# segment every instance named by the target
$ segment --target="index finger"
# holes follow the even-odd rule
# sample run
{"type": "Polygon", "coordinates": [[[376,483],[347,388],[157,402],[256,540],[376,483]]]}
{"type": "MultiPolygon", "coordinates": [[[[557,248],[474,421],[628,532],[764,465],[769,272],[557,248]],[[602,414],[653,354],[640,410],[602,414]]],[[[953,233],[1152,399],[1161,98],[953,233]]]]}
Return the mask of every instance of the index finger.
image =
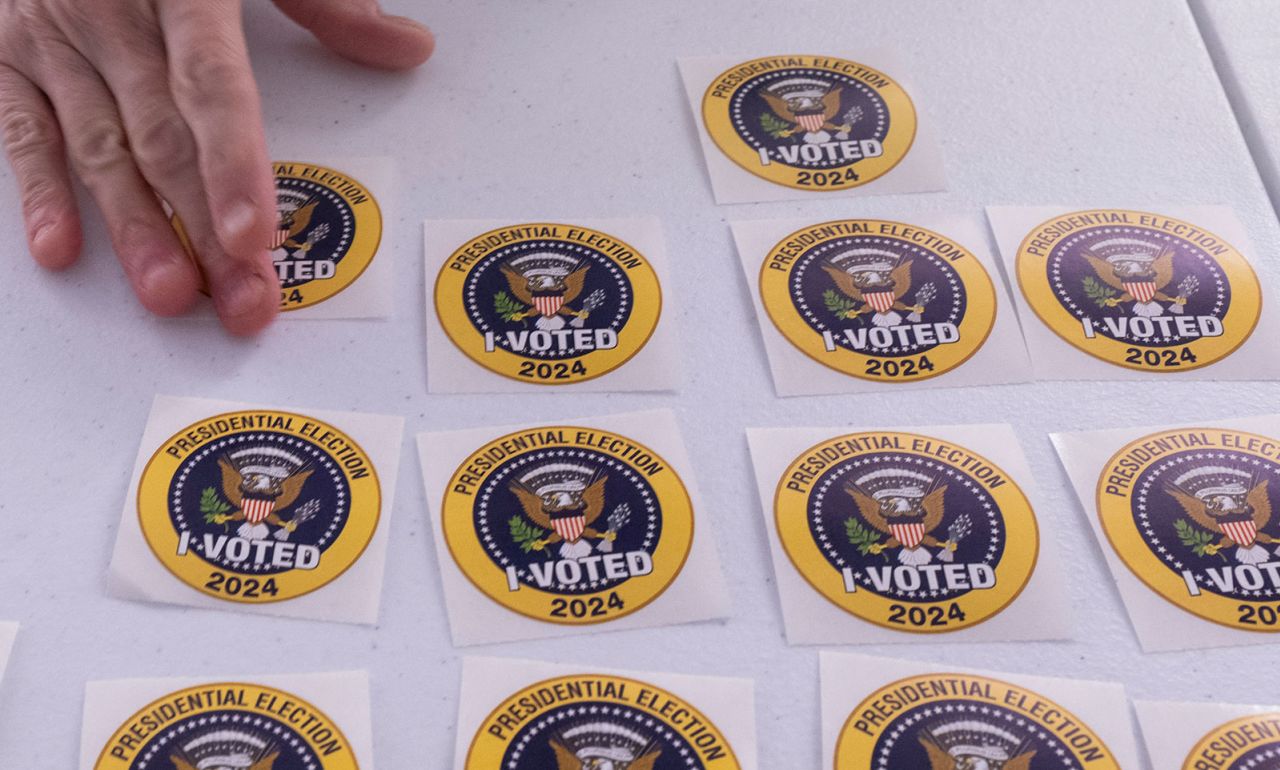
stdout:
{"type": "Polygon", "coordinates": [[[175,102],[195,138],[199,168],[218,237],[228,255],[235,260],[255,261],[265,259],[275,213],[275,190],[263,132],[259,96],[251,70],[243,33],[238,0],[160,0],[156,7],[169,59],[170,80],[175,102]]]}

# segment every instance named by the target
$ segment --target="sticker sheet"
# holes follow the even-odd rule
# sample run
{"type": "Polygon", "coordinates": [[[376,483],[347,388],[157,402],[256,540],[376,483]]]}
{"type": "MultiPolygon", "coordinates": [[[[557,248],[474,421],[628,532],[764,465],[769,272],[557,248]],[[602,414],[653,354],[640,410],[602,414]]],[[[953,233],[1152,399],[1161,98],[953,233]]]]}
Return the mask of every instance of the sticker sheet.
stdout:
{"type": "Polygon", "coordinates": [[[152,768],[187,770],[374,770],[369,681],[365,671],[316,674],[92,681],[86,685],[79,770],[141,770],[152,768]]]}
{"type": "Polygon", "coordinates": [[[875,219],[741,221],[731,225],[768,354],[776,391],[781,396],[882,391],[898,389],[1011,383],[1029,380],[1030,368],[1017,319],[994,262],[986,252],[983,230],[968,217],[935,214],[907,223],[875,219]]]}
{"type": "Polygon", "coordinates": [[[820,655],[823,751],[823,766],[861,770],[1024,768],[1052,767],[1067,770],[1133,770],[1140,767],[1124,688],[1120,684],[984,671],[928,663],[822,651],[820,655]]]}
{"type": "Polygon", "coordinates": [[[8,660],[12,650],[19,627],[18,622],[0,621],[0,681],[2,683],[8,660]]]}
{"type": "Polygon", "coordinates": [[[1280,484],[1280,416],[1270,415],[1173,427],[1148,427],[1056,434],[1051,436],[1085,513],[1105,555],[1144,651],[1150,652],[1240,645],[1273,644],[1280,640],[1280,524],[1275,513],[1280,484]]]}
{"type": "Polygon", "coordinates": [[[1010,425],[972,425],[894,429],[805,428],[747,429],[788,641],[793,644],[827,644],[1067,639],[1071,630],[1069,602],[1059,560],[1037,518],[1033,477],[1010,425]]]}
{"type": "Polygon", "coordinates": [[[605,770],[753,770],[757,769],[753,682],[745,679],[648,672],[640,673],[520,660],[489,658],[464,658],[454,770],[578,770],[582,768],[605,770]]]}
{"type": "MultiPolygon", "coordinates": [[[[280,283],[282,319],[382,318],[391,315],[395,240],[391,231],[397,219],[394,203],[398,193],[392,159],[384,157],[308,161],[284,160],[273,162],[276,185],[277,226],[268,245],[280,283]]],[[[193,249],[181,220],[174,216],[172,222],[188,252],[193,249]]],[[[215,318],[211,302],[202,302],[192,317],[215,318]]]]}
{"type": "Polygon", "coordinates": [[[668,391],[678,389],[681,376],[667,289],[667,264],[661,226],[656,219],[537,222],[514,220],[429,220],[424,226],[427,297],[428,391],[435,393],[478,393],[565,390],[592,391],[668,391]]]}
{"type": "Polygon", "coordinates": [[[663,410],[548,423],[418,434],[418,446],[454,645],[573,635],[590,631],[651,627],[726,617],[729,607],[708,510],[700,503],[688,456],[672,412],[663,410]]]}
{"type": "Polygon", "coordinates": [[[903,69],[885,52],[865,51],[858,54],[822,55],[782,54],[759,57],[733,56],[681,58],[679,67],[695,122],[717,204],[808,199],[819,197],[934,191],[946,188],[941,154],[935,139],[935,129],[922,108],[921,94],[903,83],[903,69]]]}
{"type": "Polygon", "coordinates": [[[1136,701],[1134,705],[1149,757],[1154,767],[1172,770],[1264,770],[1275,767],[1280,758],[1280,706],[1251,706],[1216,703],[1149,701],[1136,701]]]}
{"type": "Polygon", "coordinates": [[[372,624],[377,621],[389,525],[398,468],[403,421],[400,417],[258,406],[211,400],[158,396],[153,404],[129,486],[109,573],[108,593],[120,598],[313,619],[372,624]]]}
{"type": "Polygon", "coordinates": [[[1254,268],[1266,260],[1254,247],[1232,209],[1219,206],[1163,206],[1155,211],[1054,206],[1050,207],[987,207],[988,215],[1014,292],[1035,375],[1041,379],[1151,380],[1158,379],[1219,379],[1268,380],[1280,377],[1280,359],[1274,353],[1279,323],[1254,268]]]}

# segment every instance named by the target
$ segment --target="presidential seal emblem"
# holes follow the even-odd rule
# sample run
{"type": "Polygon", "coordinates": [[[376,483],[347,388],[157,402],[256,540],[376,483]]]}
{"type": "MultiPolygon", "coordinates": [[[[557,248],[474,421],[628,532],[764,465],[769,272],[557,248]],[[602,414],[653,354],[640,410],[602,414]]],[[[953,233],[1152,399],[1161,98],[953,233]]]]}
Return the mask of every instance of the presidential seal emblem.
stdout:
{"type": "Polygon", "coordinates": [[[815,361],[845,374],[872,381],[913,381],[939,376],[963,364],[983,345],[993,326],[996,312],[995,288],[985,268],[969,250],[942,235],[908,224],[876,220],[842,220],[815,225],[790,234],[773,247],[760,268],[759,287],[762,303],[772,322],[787,340],[815,361]]]}
{"type": "Polygon", "coordinates": [[[595,379],[624,365],[646,344],[656,328],[661,311],[662,297],[658,278],[650,263],[639,251],[612,235],[573,225],[536,223],[515,225],[483,233],[457,249],[442,266],[435,285],[435,307],[444,332],[463,353],[488,370],[519,381],[548,385],[566,384],[595,379]]]}
{"type": "MultiPolygon", "coordinates": [[[[373,195],[358,181],[338,171],[313,164],[294,162],[275,162],[273,168],[275,177],[277,222],[268,246],[281,288],[281,311],[290,311],[317,304],[334,296],[355,282],[375,258],[382,236],[381,211],[373,195]]],[[[181,222],[175,215],[173,223],[188,253],[195,253],[181,222]]]]}
{"type": "Polygon", "coordinates": [[[1162,432],[1139,439],[1120,450],[1105,466],[1097,491],[1097,512],[1109,542],[1126,566],[1146,585],[1172,603],[1199,617],[1237,629],[1273,633],[1280,631],[1280,524],[1273,508],[1273,497],[1280,488],[1280,441],[1242,431],[1208,428],[1193,428],[1162,432]]]}
{"type": "Polygon", "coordinates": [[[1187,757],[1181,770],[1273,770],[1280,765],[1280,713],[1266,713],[1246,716],[1219,726],[1198,741],[1187,757]]]}
{"type": "Polygon", "coordinates": [[[249,409],[214,416],[184,428],[164,442],[145,465],[136,495],[142,535],[158,560],[179,580],[203,594],[227,601],[253,604],[282,601],[314,591],[337,578],[360,557],[376,530],[381,510],[380,486],[374,467],[360,445],[337,428],[303,414],[249,409]]]}
{"type": "Polygon", "coordinates": [[[1217,236],[1193,224],[1157,214],[1123,210],[1091,210],[1062,215],[1037,226],[1020,244],[1016,257],[1016,271],[1021,291],[1038,317],[1063,340],[1086,353],[1113,364],[1140,371],[1175,372],[1203,367],[1225,358],[1250,336],[1259,318],[1262,299],[1258,279],[1245,257],[1217,236]]]}
{"type": "Polygon", "coordinates": [[[712,140],[732,161],[754,175],[793,189],[825,191],[847,189],[869,183],[889,172],[905,157],[915,139],[917,118],[914,106],[906,91],[888,75],[860,63],[827,56],[789,55],[766,57],[738,64],[716,77],[706,91],[702,103],[703,122],[712,140]]]}
{"type": "Polygon", "coordinates": [[[636,612],[662,594],[681,572],[691,547],[694,522],[690,497],[675,470],[652,450],[625,437],[605,431],[581,427],[539,427],[504,436],[475,451],[452,475],[442,506],[443,531],[451,555],[465,576],[489,598],[522,615],[555,623],[579,625],[605,622],[636,612]]]}
{"type": "Polygon", "coordinates": [[[891,432],[867,432],[836,437],[808,449],[794,460],[779,482],[774,501],[775,522],[781,544],[796,569],[822,595],[848,613],[885,628],[922,633],[948,632],[973,626],[998,614],[1020,594],[1034,571],[1039,549],[1038,528],[1030,502],[1008,474],[981,456],[949,442],[920,435],[891,432]]]}
{"type": "Polygon", "coordinates": [[[177,691],[153,702],[129,718],[109,740],[94,765],[94,770],[359,770],[357,759],[341,729],[324,713],[296,695],[260,685],[236,683],[214,683],[177,691]]]}
{"type": "Polygon", "coordinates": [[[582,674],[553,679],[533,684],[512,695],[489,715],[471,743],[464,767],[468,770],[714,770],[737,770],[740,766],[730,746],[714,724],[694,706],[666,690],[635,680],[609,675],[582,674]]]}
{"type": "Polygon", "coordinates": [[[857,768],[871,770],[1049,770],[1120,770],[1120,765],[1104,742],[1079,718],[1046,697],[1016,685],[976,675],[940,673],[913,677],[889,684],[871,695],[855,708],[843,726],[836,742],[835,769],[857,768]]]}

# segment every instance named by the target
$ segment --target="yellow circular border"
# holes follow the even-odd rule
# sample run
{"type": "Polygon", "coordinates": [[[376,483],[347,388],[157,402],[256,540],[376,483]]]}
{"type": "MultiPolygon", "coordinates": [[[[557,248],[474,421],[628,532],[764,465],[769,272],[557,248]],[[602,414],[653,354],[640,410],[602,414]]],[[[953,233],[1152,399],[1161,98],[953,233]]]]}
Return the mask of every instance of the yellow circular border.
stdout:
{"type": "MultiPolygon", "coordinates": [[[[1080,758],[1065,739],[1057,739],[1077,761],[1093,770],[1122,770],[1109,746],[1082,720],[1073,713],[1034,690],[1001,680],[968,674],[938,672],[904,678],[884,686],[867,697],[853,709],[841,728],[835,746],[833,767],[837,770],[862,770],[873,766],[875,748],[880,736],[867,736],[855,733],[853,726],[859,715],[879,698],[907,684],[937,680],[943,678],[955,678],[1004,688],[1009,691],[1033,695],[1056,708],[1093,739],[1096,746],[1106,751],[1108,761],[1097,765],[1080,758]]],[[[962,696],[942,695],[911,703],[909,709],[921,705],[956,700],[980,703],[980,701],[962,696]]],[[[1028,714],[1027,719],[1052,733],[1050,726],[1034,721],[1028,714]]],[[[1010,712],[1023,713],[1015,709],[1005,706],[1010,712]]]]}
{"type": "MultiPolygon", "coordinates": [[[[451,481],[467,468],[472,458],[509,439],[532,432],[567,431],[585,431],[621,438],[652,456],[670,475],[657,481],[652,477],[647,477],[662,512],[662,533],[658,546],[650,553],[655,570],[647,575],[631,577],[612,587],[592,593],[552,593],[523,583],[517,591],[509,591],[506,573],[493,562],[475,535],[473,499],[452,492],[452,482],[446,490],[441,506],[441,525],[449,553],[460,570],[475,587],[500,606],[529,618],[560,625],[583,626],[607,623],[632,614],[645,607],[666,591],[682,571],[691,551],[694,528],[694,512],[688,492],[674,467],[660,455],[644,445],[615,432],[590,427],[561,425],[536,427],[501,436],[470,453],[450,477],[451,481]],[[595,597],[605,600],[615,591],[626,605],[623,609],[602,617],[558,618],[550,615],[553,600],[588,600],[595,597]],[[669,570],[659,567],[666,564],[674,565],[669,570]]],[[[529,452],[560,448],[581,449],[579,445],[571,443],[542,444],[529,452]]],[[[628,464],[625,459],[599,447],[584,447],[628,464]]],[[[475,482],[477,489],[495,468],[491,468],[475,482]]],[[[503,458],[504,464],[528,452],[524,452],[503,458]]]]}
{"type": "MultiPolygon", "coordinates": [[[[332,190],[351,207],[354,220],[355,236],[345,255],[335,264],[335,275],[327,279],[313,279],[306,284],[286,289],[281,287],[280,312],[289,312],[318,304],[336,295],[357,281],[370,265],[378,251],[382,236],[382,216],[379,204],[368,188],[343,172],[320,165],[295,161],[275,161],[273,165],[274,178],[296,179],[318,184],[315,180],[295,174],[280,175],[277,171],[283,166],[296,166],[333,175],[358,188],[371,207],[365,216],[360,216],[356,205],[352,205],[340,191],[332,190]],[[284,295],[295,291],[303,293],[299,302],[287,302],[284,295]]],[[[182,245],[199,271],[200,263],[185,227],[175,213],[170,220],[182,245]]],[[[333,189],[329,184],[323,184],[326,188],[333,189]]],[[[201,291],[207,293],[207,288],[201,291]]]]}
{"type": "MultiPolygon", "coordinates": [[[[454,345],[473,361],[488,370],[521,383],[549,386],[567,385],[596,379],[623,366],[642,350],[654,334],[662,313],[662,292],[660,283],[650,261],[637,249],[614,235],[575,224],[540,222],[520,223],[493,229],[477,235],[453,252],[441,267],[435,283],[434,296],[436,314],[442,328],[454,345]],[[642,260],[642,265],[634,269],[628,268],[602,252],[629,280],[633,297],[631,314],[622,328],[617,331],[618,345],[612,349],[590,351],[578,356],[552,360],[522,356],[497,347],[491,352],[485,350],[484,337],[473,325],[462,302],[466,280],[483,257],[465,271],[450,270],[449,265],[467,245],[493,234],[513,229],[539,227],[574,229],[606,238],[626,248],[642,260]],[[542,379],[519,376],[519,369],[525,362],[536,364],[565,364],[568,369],[578,362],[588,369],[585,375],[571,374],[563,379],[542,379]]],[[[550,240],[543,238],[529,238],[519,242],[550,240]]]]}
{"type": "MultiPolygon", "coordinates": [[[[309,748],[313,750],[321,760],[322,770],[360,770],[350,742],[333,719],[306,700],[291,693],[261,685],[232,682],[219,682],[195,686],[176,691],[155,700],[136,712],[123,723],[104,747],[94,764],[94,770],[108,770],[119,766],[113,763],[121,761],[108,755],[110,748],[131,731],[130,726],[159,706],[193,693],[211,690],[232,689],[242,689],[251,694],[259,696],[266,694],[286,698],[303,706],[311,714],[321,717],[344,747],[342,754],[336,757],[324,755],[321,748],[313,744],[304,732],[296,731],[309,748]]],[[[290,724],[268,712],[252,708],[240,709],[212,706],[193,711],[184,717],[218,711],[233,710],[248,714],[256,714],[281,724],[290,724]]],[[[159,730],[149,737],[148,741],[160,732],[159,730]]]]}
{"type": "Polygon", "coordinates": [[[885,175],[894,168],[908,155],[917,134],[917,113],[909,94],[896,80],[880,70],[861,63],[836,57],[807,54],[783,54],[758,58],[738,63],[716,76],[705,91],[702,102],[702,117],[705,130],[719,149],[737,165],[755,176],[789,188],[815,192],[833,192],[863,186],[885,175]],[[778,69],[812,69],[852,77],[878,93],[884,101],[889,116],[890,130],[882,142],[883,153],[875,158],[860,159],[849,164],[819,169],[795,168],[778,160],[761,167],[758,151],[743,140],[734,127],[728,106],[732,103],[732,96],[744,85],[752,81],[754,76],[733,87],[728,97],[714,101],[712,95],[719,81],[740,68],[763,62],[787,58],[798,58],[812,62],[829,61],[857,67],[881,77],[890,83],[884,88],[879,88],[835,68],[816,63],[803,64],[778,69]],[[795,180],[799,173],[838,173],[851,167],[857,171],[859,179],[846,184],[826,186],[802,185],[795,180]],[[722,111],[714,107],[721,103],[726,106],[722,111]]]}
{"type": "MultiPolygon", "coordinates": [[[[1246,258],[1226,240],[1211,232],[1191,223],[1158,213],[1123,209],[1092,209],[1065,213],[1040,223],[1020,242],[1014,262],[1020,291],[1037,317],[1061,339],[1082,352],[1111,364],[1132,370],[1172,374],[1202,368],[1225,358],[1247,341],[1258,324],[1262,305],[1261,287],[1256,274],[1246,258]],[[1099,334],[1091,339],[1081,338],[1081,320],[1068,311],[1058,299],[1049,283],[1044,260],[1027,254],[1026,248],[1039,230],[1051,223],[1071,216],[1114,213],[1158,218],[1190,227],[1216,239],[1229,250],[1222,257],[1210,255],[1229,280],[1232,293],[1230,307],[1221,320],[1224,330],[1222,337],[1202,337],[1174,346],[1150,346],[1136,342],[1122,342],[1099,334]],[[1185,347],[1198,357],[1196,362],[1175,367],[1148,366],[1128,363],[1123,359],[1130,348],[1145,350],[1174,350],[1185,347]]],[[[1077,233],[1073,231],[1055,237],[1047,249],[1050,254],[1062,240],[1077,233]]],[[[1130,224],[1126,226],[1157,231],[1150,226],[1130,224]]]]}
{"type": "MultiPolygon", "coordinates": [[[[1033,575],[1039,557],[1039,528],[1033,508],[1016,481],[999,466],[980,455],[956,443],[925,435],[890,431],[866,431],[834,437],[811,446],[794,459],[778,482],[774,497],[774,521],[780,543],[797,572],[822,596],[845,612],[880,627],[906,633],[946,634],[974,627],[998,615],[1019,597],[1033,575]],[[1004,486],[994,490],[982,487],[995,501],[1006,527],[1005,551],[995,568],[997,588],[988,590],[972,590],[960,596],[931,602],[914,602],[888,598],[863,589],[851,594],[845,591],[842,574],[831,566],[810,533],[807,521],[808,492],[804,494],[803,506],[798,509],[783,501],[787,480],[809,455],[831,445],[866,436],[889,436],[906,439],[922,439],[951,446],[986,464],[1007,480],[1004,486]],[[942,627],[895,624],[883,619],[894,605],[947,608],[953,604],[959,605],[966,616],[966,621],[942,627]],[[1011,590],[1000,590],[1002,585],[1017,586],[1011,590]],[[1017,511],[1019,515],[1012,517],[1008,511],[1017,511]],[[1032,547],[1023,546],[1029,538],[1032,547]]],[[[950,465],[940,458],[913,449],[894,449],[891,453],[923,458],[945,465],[950,465]]],[[[852,455],[848,459],[890,451],[877,449],[852,455]]]]}
{"type": "MultiPolygon", "coordinates": [[[[298,413],[259,409],[246,409],[214,415],[189,425],[165,440],[148,461],[142,472],[137,491],[137,513],[142,535],[159,562],[182,583],[204,595],[225,601],[243,604],[267,604],[285,601],[313,592],[334,581],[358,561],[372,540],[381,517],[381,489],[376,469],[367,452],[346,433],[320,420],[298,413]],[[196,427],[218,419],[245,414],[257,414],[300,419],[333,432],[365,458],[370,474],[364,479],[353,479],[340,463],[335,462],[349,485],[350,507],[346,524],[335,542],[323,552],[319,565],[313,570],[293,569],[276,574],[245,573],[208,563],[192,551],[183,557],[176,554],[180,538],[170,519],[169,486],[174,474],[191,452],[176,461],[165,450],[166,445],[196,427]],[[242,578],[275,579],[278,591],[277,596],[249,598],[230,595],[204,587],[212,571],[242,578]],[[367,505],[356,501],[371,500],[367,505]]],[[[311,439],[295,430],[266,429],[283,432],[313,443],[311,439]]]]}
{"type": "MultiPolygon", "coordinates": [[[[1255,714],[1242,717],[1222,724],[1205,734],[1194,746],[1188,754],[1181,770],[1197,770],[1197,761],[1201,754],[1210,750],[1210,744],[1229,731],[1250,723],[1266,719],[1280,720],[1280,712],[1255,714]]],[[[1220,767],[1226,770],[1228,762],[1235,762],[1256,749],[1269,745],[1280,746],[1280,741],[1275,740],[1247,746],[1242,753],[1232,754],[1221,760],[1214,757],[1215,767],[1220,767]]]]}
{"type": "MultiPolygon", "coordinates": [[[[1127,444],[1113,455],[1103,466],[1096,490],[1096,508],[1100,524],[1112,549],[1139,580],[1159,596],[1183,610],[1205,620],[1234,629],[1264,634],[1280,634],[1280,626],[1251,626],[1221,619],[1239,613],[1238,607],[1243,604],[1265,605],[1270,604],[1280,607],[1280,600],[1254,602],[1226,597],[1207,591],[1195,597],[1189,595],[1184,579],[1153,554],[1133,521],[1131,492],[1122,499],[1104,497],[1107,470],[1129,451],[1143,443],[1169,436],[1200,431],[1231,434],[1258,439],[1273,443],[1280,443],[1268,437],[1243,431],[1208,427],[1190,427],[1182,429],[1163,431],[1145,436],[1127,444]]],[[[1134,478],[1149,469],[1153,463],[1163,460],[1163,456],[1143,465],[1134,478]]],[[[1274,460],[1238,448],[1231,450],[1264,459],[1274,464],[1274,460]]]]}
{"type": "MultiPolygon", "coordinates": [[[[990,336],[998,311],[998,300],[991,277],[973,252],[951,239],[923,227],[890,220],[862,219],[845,219],[815,224],[790,233],[771,248],[762,263],[758,278],[758,287],[762,303],[772,323],[790,343],[811,359],[835,371],[864,380],[880,382],[915,382],[938,377],[961,366],[980,350],[990,336]],[[787,241],[804,233],[827,226],[850,223],[911,228],[931,235],[955,247],[967,257],[956,262],[944,259],[958,274],[966,296],[966,312],[957,328],[960,338],[956,343],[936,346],[930,350],[902,355],[866,355],[838,346],[836,351],[826,351],[821,335],[810,326],[796,308],[790,289],[790,282],[795,260],[783,271],[769,269],[774,256],[787,241]],[[920,358],[927,355],[936,369],[907,376],[870,375],[865,372],[869,361],[881,362],[920,358]],[[974,309],[989,308],[989,313],[977,314],[974,309]],[[976,340],[968,345],[965,340],[976,340]]],[[[830,241],[859,236],[853,234],[832,237],[808,247],[807,251],[830,241]]],[[[905,239],[891,235],[883,237],[910,243],[905,239]]]]}
{"type": "MultiPolygon", "coordinates": [[[[489,723],[527,694],[542,688],[585,679],[595,679],[635,686],[665,697],[683,707],[707,729],[727,751],[728,764],[717,761],[716,767],[725,770],[739,770],[740,764],[729,742],[714,723],[700,711],[685,700],[664,689],[642,681],[619,676],[585,673],[578,675],[561,676],[536,682],[513,694],[486,716],[470,745],[464,765],[464,770],[490,770],[501,767],[509,742],[503,742],[485,731],[482,726],[489,723]],[[493,746],[486,745],[487,738],[493,738],[493,746]]],[[[649,714],[681,736],[685,736],[685,732],[655,712],[637,703],[622,700],[583,696],[558,702],[549,708],[587,702],[601,702],[614,703],[649,714]]],[[[686,737],[686,741],[696,751],[693,741],[686,737]]]]}

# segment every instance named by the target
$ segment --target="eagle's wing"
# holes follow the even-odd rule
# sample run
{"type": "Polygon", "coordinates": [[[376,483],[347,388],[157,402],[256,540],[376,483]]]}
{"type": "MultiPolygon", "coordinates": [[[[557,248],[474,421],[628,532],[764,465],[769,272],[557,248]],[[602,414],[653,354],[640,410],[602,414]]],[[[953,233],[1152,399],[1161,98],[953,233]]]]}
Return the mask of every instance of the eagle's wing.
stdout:
{"type": "Polygon", "coordinates": [[[956,766],[952,757],[931,741],[922,737],[918,739],[925,749],[930,763],[930,770],[952,770],[956,766]]]}
{"type": "Polygon", "coordinates": [[[233,506],[240,508],[242,501],[242,495],[239,489],[243,479],[240,473],[226,457],[219,458],[218,462],[221,472],[223,494],[233,506]]]}
{"type": "Polygon", "coordinates": [[[541,498],[526,487],[517,483],[512,483],[509,488],[517,497],[526,516],[537,525],[545,529],[552,529],[550,518],[544,511],[541,498]]]}
{"type": "Polygon", "coordinates": [[[289,232],[289,236],[291,237],[300,233],[306,229],[312,217],[318,203],[313,201],[298,208],[292,217],[292,223],[289,232]]]}
{"type": "Polygon", "coordinates": [[[1207,511],[1202,501],[1187,493],[1175,486],[1170,485],[1166,487],[1165,491],[1177,500],[1188,516],[1203,528],[1216,533],[1221,532],[1219,525],[1207,511]]]}
{"type": "Polygon", "coordinates": [[[1037,752],[1033,750],[1012,758],[1002,766],[1002,770],[1031,770],[1031,763],[1037,752]]]}
{"type": "Polygon", "coordinates": [[[500,269],[506,279],[511,292],[518,300],[527,305],[533,305],[533,297],[528,287],[528,283],[525,277],[519,272],[507,264],[503,264],[500,269]]]}
{"type": "Polygon", "coordinates": [[[581,292],[583,288],[587,271],[591,265],[586,264],[573,271],[565,277],[564,281],[566,288],[563,300],[566,303],[572,302],[581,292]]]}
{"type": "Polygon", "coordinates": [[[824,120],[829,121],[835,117],[839,110],[840,106],[840,95],[843,87],[836,87],[829,91],[822,99],[824,107],[824,120]]]}
{"type": "Polygon", "coordinates": [[[582,497],[585,504],[584,516],[586,526],[590,526],[601,515],[605,505],[605,484],[608,476],[602,476],[584,490],[582,497]]]}
{"type": "Polygon", "coordinates": [[[557,740],[552,740],[550,743],[554,753],[558,770],[581,770],[582,764],[580,760],[570,751],[557,740]]]}
{"type": "Polygon", "coordinates": [[[944,516],[944,499],[947,486],[942,485],[932,491],[923,498],[921,505],[926,514],[923,524],[925,532],[933,532],[941,523],[944,516]]]}
{"type": "Polygon", "coordinates": [[[891,286],[892,284],[895,296],[899,298],[904,297],[910,290],[912,281],[911,272],[912,259],[905,259],[890,273],[891,286]]]}
{"type": "Polygon", "coordinates": [[[176,770],[197,770],[195,767],[180,757],[171,754],[170,761],[176,770]]]}
{"type": "Polygon", "coordinates": [[[1154,260],[1152,264],[1152,268],[1155,275],[1154,282],[1158,290],[1162,290],[1173,280],[1174,274],[1174,269],[1173,262],[1174,252],[1173,248],[1169,246],[1165,246],[1159,253],[1154,260]]]}
{"type": "Polygon", "coordinates": [[[832,279],[840,291],[847,296],[858,301],[863,301],[862,292],[857,286],[850,274],[829,263],[824,263],[820,266],[832,279]]]}
{"type": "Polygon", "coordinates": [[[261,759],[255,762],[250,766],[249,770],[273,770],[274,765],[280,754],[280,751],[274,751],[261,759]]]}
{"type": "Polygon", "coordinates": [[[1251,507],[1253,511],[1253,520],[1257,529],[1261,530],[1269,524],[1272,516],[1272,508],[1267,491],[1268,480],[1264,479],[1252,488],[1246,497],[1246,501],[1251,507]]]}
{"type": "Polygon", "coordinates": [[[865,520],[874,528],[882,533],[891,534],[891,530],[885,518],[880,512],[880,506],[878,502],[855,487],[846,486],[845,490],[854,500],[861,516],[865,520]]]}
{"type": "Polygon", "coordinates": [[[313,472],[312,468],[292,475],[281,482],[282,493],[276,498],[274,509],[278,511],[285,509],[294,502],[299,495],[305,482],[313,472]]]}
{"type": "Polygon", "coordinates": [[[1116,276],[1108,263],[1088,249],[1085,249],[1082,253],[1084,257],[1088,262],[1099,279],[1111,287],[1120,291],[1127,291],[1120,280],[1116,276]]]}
{"type": "Polygon", "coordinates": [[[657,761],[661,755],[660,749],[640,757],[633,761],[627,766],[627,770],[653,770],[657,761]]]}
{"type": "Polygon", "coordinates": [[[762,96],[775,114],[790,123],[797,123],[794,113],[788,108],[786,101],[781,98],[763,91],[762,96]]]}

